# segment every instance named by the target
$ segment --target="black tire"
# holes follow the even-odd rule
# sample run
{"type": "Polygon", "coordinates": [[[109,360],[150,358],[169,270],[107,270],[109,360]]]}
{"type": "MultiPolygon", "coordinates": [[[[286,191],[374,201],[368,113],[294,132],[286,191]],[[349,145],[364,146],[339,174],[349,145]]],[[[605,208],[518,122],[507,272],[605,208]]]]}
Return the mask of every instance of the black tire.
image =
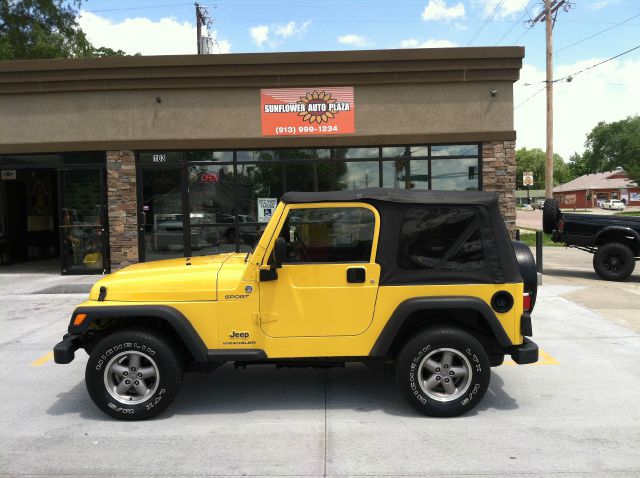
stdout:
{"type": "Polygon", "coordinates": [[[543,207],[543,231],[547,234],[551,234],[556,227],[558,222],[561,217],[561,212],[557,200],[553,199],[545,199],[543,207]]]}
{"type": "Polygon", "coordinates": [[[408,341],[398,356],[396,363],[396,381],[404,396],[415,409],[426,415],[438,417],[449,417],[461,415],[472,409],[481,401],[489,386],[491,370],[488,355],[480,343],[470,334],[460,329],[451,327],[435,327],[423,331],[408,341]],[[447,373],[451,373],[455,369],[468,368],[468,375],[446,376],[446,360],[444,354],[452,351],[452,360],[447,373]],[[454,389],[453,393],[448,393],[444,386],[447,379],[454,389]],[[424,386],[434,379],[433,389],[424,386]],[[439,363],[437,370],[433,368],[433,363],[439,363]],[[429,360],[432,366],[429,370],[429,360]]]}
{"type": "Polygon", "coordinates": [[[615,242],[610,242],[600,246],[594,255],[593,260],[593,266],[596,273],[603,279],[611,281],[622,281],[628,278],[635,268],[635,259],[633,251],[623,243],[615,242]]]}
{"type": "Polygon", "coordinates": [[[88,392],[96,406],[109,416],[124,420],[139,420],[151,418],[161,413],[172,403],[181,386],[183,377],[183,363],[171,341],[152,331],[144,330],[123,329],[105,337],[93,348],[86,366],[85,379],[88,392]],[[133,385],[121,395],[117,393],[116,385],[125,382],[125,374],[133,385]],[[142,393],[136,385],[147,388],[147,393],[142,393]],[[133,404],[127,403],[123,397],[132,397],[133,404]],[[136,375],[144,373],[150,375],[141,379],[136,375]],[[138,367],[133,367],[135,360],[139,363],[138,367]],[[125,371],[119,373],[112,371],[116,369],[125,371]]]}
{"type": "Polygon", "coordinates": [[[537,294],[538,282],[537,269],[534,256],[529,246],[520,241],[512,241],[520,272],[524,282],[524,291],[530,293],[531,297],[531,309],[535,305],[537,294]]]}

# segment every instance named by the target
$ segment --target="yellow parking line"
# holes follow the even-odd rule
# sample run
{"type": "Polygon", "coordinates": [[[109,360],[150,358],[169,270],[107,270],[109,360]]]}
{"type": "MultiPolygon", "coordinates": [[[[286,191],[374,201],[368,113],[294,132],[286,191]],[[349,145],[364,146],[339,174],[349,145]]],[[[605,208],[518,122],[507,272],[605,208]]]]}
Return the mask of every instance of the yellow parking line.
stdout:
{"type": "MultiPolygon", "coordinates": [[[[546,352],[540,348],[539,353],[539,358],[537,362],[527,365],[559,365],[559,363],[556,359],[546,352]]],[[[511,359],[506,359],[503,364],[509,366],[517,364],[511,359]]]]}
{"type": "Polygon", "coordinates": [[[30,364],[33,367],[38,367],[52,360],[53,358],[53,352],[50,352],[45,355],[37,359],[30,364]]]}

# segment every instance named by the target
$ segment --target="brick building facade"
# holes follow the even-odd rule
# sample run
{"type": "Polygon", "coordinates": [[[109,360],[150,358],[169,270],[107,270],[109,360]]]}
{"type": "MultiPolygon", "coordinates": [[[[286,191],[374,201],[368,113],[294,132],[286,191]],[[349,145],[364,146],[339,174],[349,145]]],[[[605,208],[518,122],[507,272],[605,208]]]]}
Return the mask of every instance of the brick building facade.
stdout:
{"type": "Polygon", "coordinates": [[[97,59],[0,62],[0,109],[9,113],[0,117],[0,210],[1,224],[0,263],[12,263],[59,257],[62,273],[103,273],[137,262],[163,258],[247,250],[263,228],[261,204],[277,199],[287,190],[333,190],[376,186],[441,190],[482,190],[499,192],[501,211],[511,231],[515,222],[515,132],[513,128],[513,83],[518,79],[524,53],[521,47],[496,47],[261,54],[109,58],[97,59]],[[350,114],[338,112],[344,132],[332,123],[333,113],[310,135],[312,123],[298,130],[268,129],[264,114],[265,90],[275,98],[299,95],[286,108],[299,108],[300,100],[319,102],[328,92],[325,108],[332,102],[349,105],[350,114]]]}

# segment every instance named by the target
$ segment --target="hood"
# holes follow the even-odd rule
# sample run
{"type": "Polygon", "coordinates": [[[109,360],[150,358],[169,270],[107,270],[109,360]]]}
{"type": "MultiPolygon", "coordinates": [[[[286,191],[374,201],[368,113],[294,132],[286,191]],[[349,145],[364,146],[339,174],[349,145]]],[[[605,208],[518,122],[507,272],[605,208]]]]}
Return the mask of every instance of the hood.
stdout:
{"type": "Polygon", "coordinates": [[[135,264],[107,276],[96,283],[92,288],[90,294],[90,300],[98,300],[101,287],[106,287],[105,301],[167,302],[174,301],[196,301],[217,300],[216,286],[217,274],[223,263],[236,254],[219,254],[219,255],[188,258],[181,258],[164,260],[135,264]]]}

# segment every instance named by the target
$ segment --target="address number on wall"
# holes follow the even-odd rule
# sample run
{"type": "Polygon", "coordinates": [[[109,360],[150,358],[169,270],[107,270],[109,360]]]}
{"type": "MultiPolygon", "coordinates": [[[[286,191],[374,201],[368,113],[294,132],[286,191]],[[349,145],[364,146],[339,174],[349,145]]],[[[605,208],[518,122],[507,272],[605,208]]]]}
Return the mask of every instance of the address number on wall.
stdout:
{"type": "Polygon", "coordinates": [[[166,154],[153,154],[152,157],[152,161],[155,163],[162,163],[166,162],[166,154]]]}

